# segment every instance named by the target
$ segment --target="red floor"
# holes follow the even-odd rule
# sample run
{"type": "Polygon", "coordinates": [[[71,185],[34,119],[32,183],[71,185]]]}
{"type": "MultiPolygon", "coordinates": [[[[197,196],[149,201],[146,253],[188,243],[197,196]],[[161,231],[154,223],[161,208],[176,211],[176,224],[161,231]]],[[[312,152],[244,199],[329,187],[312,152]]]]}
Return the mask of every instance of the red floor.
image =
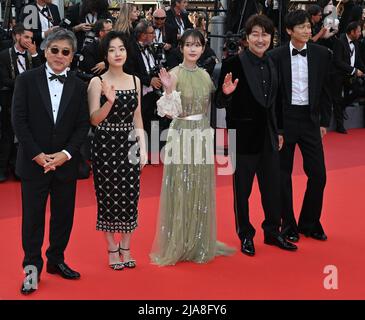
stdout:
{"type": "MultiPolygon", "coordinates": [[[[150,264],[148,256],[153,239],[158,206],[162,167],[148,167],[143,171],[140,208],[139,227],[135,233],[132,246],[133,254],[139,264],[136,269],[117,272],[108,269],[105,244],[101,233],[95,231],[96,210],[92,180],[83,180],[78,183],[77,206],[73,232],[66,254],[67,262],[83,275],[80,281],[69,281],[43,273],[38,292],[29,297],[25,298],[18,292],[23,276],[21,268],[22,254],[20,233],[21,221],[20,187],[18,182],[10,181],[0,185],[0,251],[1,255],[0,272],[0,299],[364,299],[365,295],[364,267],[365,263],[365,192],[365,129],[350,130],[348,136],[331,133],[325,138],[325,149],[328,174],[322,221],[330,240],[324,243],[309,239],[300,239],[298,252],[287,252],[263,244],[263,236],[260,227],[263,217],[256,183],[251,198],[251,218],[257,230],[255,241],[257,255],[252,258],[237,252],[233,257],[220,257],[205,265],[182,263],[172,267],[157,267],[150,264]],[[323,283],[326,276],[323,269],[328,265],[336,265],[338,272],[338,290],[325,290],[323,283]]],[[[217,176],[217,214],[219,239],[238,249],[240,245],[235,233],[232,199],[231,176],[217,176]]],[[[301,168],[301,159],[297,153],[295,175],[293,180],[296,212],[300,209],[306,179],[301,168]]]]}

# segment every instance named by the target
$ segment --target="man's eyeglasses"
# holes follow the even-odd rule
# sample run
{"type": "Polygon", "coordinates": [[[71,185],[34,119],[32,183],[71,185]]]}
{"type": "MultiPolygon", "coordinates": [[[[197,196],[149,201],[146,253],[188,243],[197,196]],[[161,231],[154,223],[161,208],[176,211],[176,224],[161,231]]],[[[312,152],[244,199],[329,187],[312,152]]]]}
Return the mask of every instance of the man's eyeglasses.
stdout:
{"type": "Polygon", "coordinates": [[[154,17],[154,19],[159,20],[164,20],[167,18],[165,17],[154,17]]]}
{"type": "Polygon", "coordinates": [[[71,52],[72,51],[68,49],[64,49],[60,50],[59,48],[55,47],[51,47],[50,50],[52,54],[57,55],[61,50],[61,52],[63,56],[69,56],[71,52]]]}

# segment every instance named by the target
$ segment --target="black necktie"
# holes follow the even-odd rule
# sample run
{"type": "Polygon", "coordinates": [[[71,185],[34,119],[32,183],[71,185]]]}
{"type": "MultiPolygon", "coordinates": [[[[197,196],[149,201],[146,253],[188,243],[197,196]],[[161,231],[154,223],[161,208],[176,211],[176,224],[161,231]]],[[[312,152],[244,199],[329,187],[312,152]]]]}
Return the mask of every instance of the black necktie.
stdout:
{"type": "Polygon", "coordinates": [[[16,52],[17,57],[18,56],[23,56],[26,60],[27,54],[25,51],[24,53],[16,52]]]}
{"type": "Polygon", "coordinates": [[[293,48],[292,52],[292,56],[295,56],[299,54],[303,56],[304,57],[306,57],[307,53],[307,49],[304,49],[300,51],[295,48],[293,48]]]}
{"type": "Polygon", "coordinates": [[[52,81],[56,79],[58,79],[60,82],[61,83],[63,84],[66,80],[67,77],[64,75],[58,75],[51,73],[50,72],[51,76],[48,78],[52,81]]]}

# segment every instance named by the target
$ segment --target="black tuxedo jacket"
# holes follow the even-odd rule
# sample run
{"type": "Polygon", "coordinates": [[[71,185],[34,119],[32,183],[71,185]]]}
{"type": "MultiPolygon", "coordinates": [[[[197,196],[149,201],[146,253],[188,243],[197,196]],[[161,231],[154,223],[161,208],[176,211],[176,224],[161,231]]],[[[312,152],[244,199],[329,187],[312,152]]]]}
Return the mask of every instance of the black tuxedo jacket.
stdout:
{"type": "Polygon", "coordinates": [[[49,154],[65,150],[71,154],[72,158],[53,172],[60,180],[72,180],[77,178],[80,146],[85,141],[89,128],[89,116],[87,102],[87,92],[86,85],[71,72],[68,75],[63,90],[56,123],[54,124],[50,95],[46,76],[45,65],[26,72],[18,77],[16,81],[12,106],[12,121],[15,133],[19,141],[19,147],[17,156],[16,169],[17,175],[23,179],[38,179],[44,176],[43,168],[31,159],[43,152],[49,154]]]}
{"type": "Polygon", "coordinates": [[[101,53],[100,46],[100,41],[98,40],[84,47],[81,52],[84,58],[80,63],[79,66],[81,70],[87,73],[92,74],[93,74],[92,68],[94,68],[96,64],[101,62],[104,61],[104,60],[101,53]]]}
{"type": "MultiPolygon", "coordinates": [[[[176,16],[173,7],[166,12],[166,24],[168,24],[179,30],[179,27],[176,21],[175,16],[176,16]]],[[[182,12],[181,15],[183,22],[184,22],[185,30],[187,29],[191,29],[193,28],[193,24],[190,21],[188,17],[188,14],[182,12]]]]}
{"type": "MultiPolygon", "coordinates": [[[[53,26],[57,26],[60,24],[61,20],[59,12],[57,5],[51,4],[47,4],[50,10],[52,17],[52,24],[53,26]]],[[[38,20],[38,28],[35,30],[33,30],[33,38],[38,47],[41,43],[43,41],[42,36],[42,31],[41,22],[39,18],[38,20]]],[[[21,12],[19,20],[23,23],[24,23],[24,21],[32,11],[29,13],[25,13],[23,8],[22,12],[21,12]]],[[[38,6],[37,8],[36,4],[31,4],[34,8],[34,10],[38,11],[38,6]]],[[[38,18],[39,16],[40,12],[39,14],[38,12],[38,18]]]]}
{"type": "MultiPolygon", "coordinates": [[[[330,123],[331,109],[332,102],[329,88],[330,82],[329,74],[332,57],[331,51],[325,47],[310,43],[307,43],[308,76],[309,94],[309,100],[311,116],[312,121],[319,124],[324,127],[328,127],[330,123]]],[[[289,43],[268,52],[273,60],[279,75],[280,90],[279,91],[277,104],[278,126],[279,130],[285,130],[284,125],[280,120],[285,118],[285,109],[291,105],[292,97],[292,87],[291,56],[289,43]]]]}
{"type": "Polygon", "coordinates": [[[174,25],[169,24],[165,23],[165,24],[162,28],[162,41],[163,43],[167,43],[172,45],[172,47],[177,47],[178,43],[177,37],[178,31],[177,27],[174,25]]]}
{"type": "Polygon", "coordinates": [[[269,58],[270,77],[271,86],[269,96],[266,102],[263,96],[258,89],[261,85],[257,81],[253,69],[246,52],[245,51],[224,61],[222,67],[216,95],[218,107],[226,107],[226,120],[228,129],[236,129],[236,150],[238,154],[255,154],[262,151],[264,141],[267,129],[270,137],[272,150],[278,150],[278,136],[275,109],[275,104],[278,86],[277,73],[273,63],[269,58]],[[221,91],[225,75],[230,72],[232,72],[233,79],[240,79],[236,89],[228,99],[221,91]]]}
{"type": "MultiPolygon", "coordinates": [[[[0,87],[6,87],[7,90],[2,91],[0,104],[5,108],[10,110],[11,106],[14,87],[15,83],[15,79],[18,77],[19,73],[17,65],[17,56],[13,46],[10,50],[11,50],[11,58],[10,58],[9,49],[6,49],[0,52],[0,87]]],[[[33,58],[29,54],[27,59],[25,59],[26,63],[26,69],[28,70],[32,68],[38,67],[41,65],[41,61],[39,55],[33,58]]]]}
{"type": "Polygon", "coordinates": [[[133,60],[129,59],[130,65],[132,66],[128,67],[129,74],[132,68],[133,73],[139,78],[142,84],[148,87],[149,87],[151,82],[152,76],[148,73],[145,65],[143,60],[142,53],[139,46],[137,42],[137,40],[133,41],[131,41],[131,52],[133,52],[133,60]]]}
{"type": "MultiPolygon", "coordinates": [[[[353,71],[353,67],[351,67],[351,53],[350,46],[347,39],[346,34],[342,34],[339,39],[336,39],[333,49],[333,73],[339,76],[345,77],[346,76],[350,76],[353,71]]],[[[355,50],[355,63],[354,67],[360,70],[365,73],[365,66],[361,58],[359,45],[357,41],[354,42],[355,50]]]]}

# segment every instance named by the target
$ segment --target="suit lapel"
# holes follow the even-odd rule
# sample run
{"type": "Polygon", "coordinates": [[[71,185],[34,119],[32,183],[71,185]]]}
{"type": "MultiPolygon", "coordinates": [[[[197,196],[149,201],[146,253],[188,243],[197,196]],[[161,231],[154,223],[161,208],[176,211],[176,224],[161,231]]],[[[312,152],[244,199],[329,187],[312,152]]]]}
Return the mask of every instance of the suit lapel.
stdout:
{"type": "Polygon", "coordinates": [[[249,59],[245,51],[243,53],[239,55],[240,60],[246,79],[251,91],[257,102],[258,102],[263,106],[265,107],[266,105],[265,101],[263,96],[259,94],[259,92],[258,88],[259,88],[261,84],[259,83],[254,71],[248,59],[249,59]]]}
{"type": "Polygon", "coordinates": [[[38,81],[36,81],[40,94],[42,100],[47,112],[49,115],[53,123],[54,121],[52,110],[52,105],[49,90],[47,79],[46,71],[45,69],[45,65],[43,65],[43,66],[39,68],[38,81]]]}
{"type": "Polygon", "coordinates": [[[68,73],[67,80],[65,81],[63,89],[58,113],[56,122],[56,126],[58,125],[65,111],[68,106],[74,90],[75,84],[75,77],[68,73]]]}
{"type": "Polygon", "coordinates": [[[291,104],[292,100],[292,78],[291,61],[291,57],[289,44],[282,49],[284,49],[282,63],[282,67],[283,77],[281,78],[283,82],[285,89],[286,95],[288,99],[288,103],[291,104]]]}
{"type": "Polygon", "coordinates": [[[14,46],[13,46],[11,50],[12,62],[13,60],[14,68],[15,76],[18,76],[19,75],[18,64],[17,62],[18,58],[15,51],[14,46]]]}
{"type": "Polygon", "coordinates": [[[308,85],[309,101],[309,105],[312,105],[315,101],[315,91],[317,79],[316,72],[318,72],[318,68],[314,67],[317,66],[315,54],[314,54],[312,46],[309,44],[307,44],[307,53],[308,73],[308,85]]]}
{"type": "Polygon", "coordinates": [[[278,86],[277,79],[277,75],[276,70],[274,64],[270,58],[268,59],[270,74],[270,83],[269,98],[267,102],[267,107],[270,107],[273,103],[276,97],[276,94],[278,86]]]}

